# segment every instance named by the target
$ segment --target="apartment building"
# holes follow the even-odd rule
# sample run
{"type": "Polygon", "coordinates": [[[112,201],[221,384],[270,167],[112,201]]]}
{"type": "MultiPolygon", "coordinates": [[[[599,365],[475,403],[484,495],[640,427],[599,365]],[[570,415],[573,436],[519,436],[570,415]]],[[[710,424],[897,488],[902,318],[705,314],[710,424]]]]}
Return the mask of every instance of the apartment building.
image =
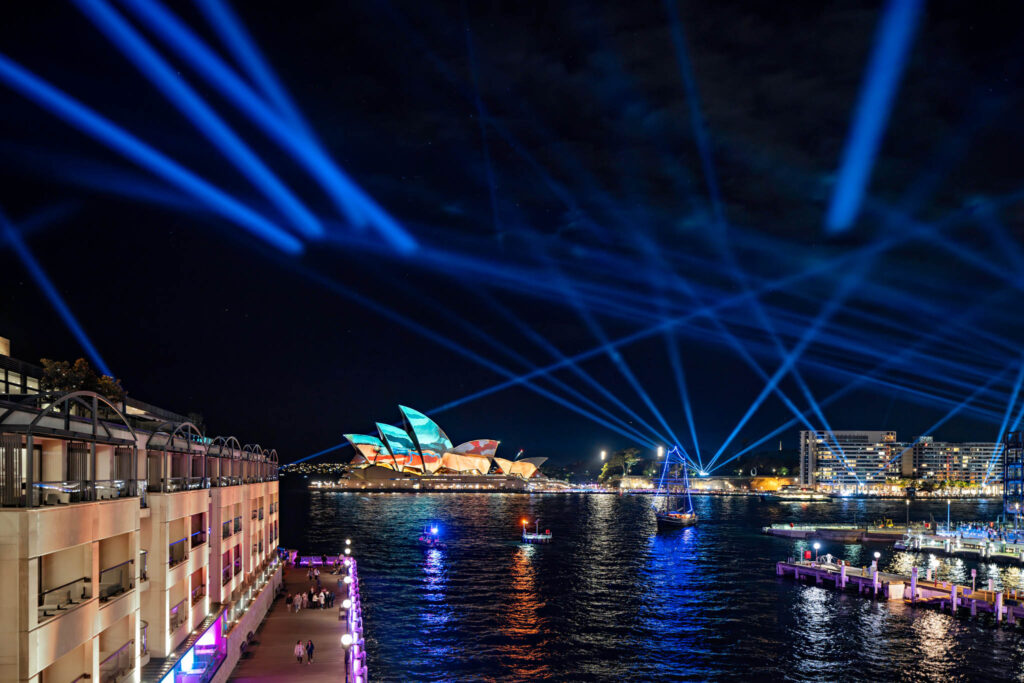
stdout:
{"type": "Polygon", "coordinates": [[[900,476],[902,448],[907,445],[896,443],[896,431],[805,431],[800,432],[800,486],[833,491],[852,491],[863,490],[885,484],[887,476],[900,476]]]}
{"type": "Polygon", "coordinates": [[[932,436],[921,436],[911,442],[899,442],[894,431],[801,431],[800,436],[800,485],[830,491],[864,491],[886,486],[886,479],[905,478],[928,480],[965,482],[976,485],[1001,486],[1003,474],[1002,450],[999,444],[988,442],[936,442],[932,436]]]}
{"type": "Polygon", "coordinates": [[[913,442],[908,454],[904,456],[902,471],[904,476],[912,478],[967,482],[973,484],[1000,485],[1003,477],[1002,450],[999,444],[991,442],[936,442],[932,436],[921,436],[913,442]]]}
{"type": "Polygon", "coordinates": [[[183,418],[137,401],[115,404],[92,392],[74,392],[59,396],[40,394],[38,368],[0,354],[0,490],[0,680],[39,683],[149,681],[218,683],[227,679],[248,633],[261,622],[282,579],[276,552],[279,508],[276,453],[229,437],[209,438],[183,418]]]}

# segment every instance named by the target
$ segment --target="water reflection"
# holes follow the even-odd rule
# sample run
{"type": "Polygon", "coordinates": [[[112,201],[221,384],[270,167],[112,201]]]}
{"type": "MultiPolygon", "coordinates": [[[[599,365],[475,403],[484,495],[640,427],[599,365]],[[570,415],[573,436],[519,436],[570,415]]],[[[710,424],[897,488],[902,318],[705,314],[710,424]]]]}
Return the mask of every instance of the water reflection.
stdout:
{"type": "MultiPolygon", "coordinates": [[[[1024,637],[1016,630],[988,628],[981,620],[957,619],[923,608],[870,600],[776,578],[774,562],[814,549],[809,543],[763,536],[759,528],[770,523],[889,518],[906,513],[885,501],[852,500],[808,505],[776,505],[743,498],[695,498],[700,526],[658,534],[646,498],[638,496],[559,496],[410,494],[344,495],[282,489],[282,538],[285,545],[313,552],[335,552],[348,536],[359,564],[373,680],[394,681],[492,680],[497,681],[656,681],[695,680],[1002,679],[1024,673],[1024,637]],[[555,541],[549,546],[524,546],[518,537],[523,516],[553,530],[555,541]],[[440,520],[447,548],[424,550],[415,543],[425,521],[440,520]]],[[[917,553],[902,553],[884,545],[823,543],[820,551],[864,567],[880,552],[882,569],[909,573],[909,567],[932,568],[936,579],[970,583],[970,569],[977,569],[980,588],[991,578],[999,588],[1024,589],[1023,568],[917,553]]],[[[958,502],[952,506],[954,522],[979,513],[958,502]]],[[[925,519],[928,505],[914,503],[912,515],[925,519]]],[[[945,518],[944,500],[932,512],[945,518]]]]}

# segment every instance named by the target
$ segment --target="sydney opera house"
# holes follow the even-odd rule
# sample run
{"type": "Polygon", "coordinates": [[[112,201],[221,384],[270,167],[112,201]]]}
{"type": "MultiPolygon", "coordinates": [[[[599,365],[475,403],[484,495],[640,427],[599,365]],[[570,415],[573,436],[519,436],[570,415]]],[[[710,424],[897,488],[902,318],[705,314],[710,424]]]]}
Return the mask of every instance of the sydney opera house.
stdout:
{"type": "Polygon", "coordinates": [[[468,484],[479,488],[482,483],[487,488],[495,488],[496,483],[514,480],[523,481],[543,477],[538,469],[547,458],[528,458],[511,460],[495,456],[500,442],[487,439],[472,440],[455,446],[442,429],[423,413],[404,406],[398,406],[403,420],[401,428],[381,423],[376,424],[378,436],[354,434],[344,434],[355,451],[350,479],[356,482],[410,481],[414,477],[417,484],[428,484],[423,488],[438,488],[429,484],[453,484],[462,489],[468,484]]]}

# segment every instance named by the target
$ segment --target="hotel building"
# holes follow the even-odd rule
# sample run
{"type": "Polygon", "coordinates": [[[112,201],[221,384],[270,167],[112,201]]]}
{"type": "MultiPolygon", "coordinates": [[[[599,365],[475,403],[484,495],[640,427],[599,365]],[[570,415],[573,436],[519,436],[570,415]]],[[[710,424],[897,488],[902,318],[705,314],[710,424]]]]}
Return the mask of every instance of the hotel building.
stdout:
{"type": "Polygon", "coordinates": [[[10,358],[3,339],[0,357],[0,576],[0,680],[42,683],[145,681],[225,681],[239,656],[245,639],[262,621],[282,577],[276,554],[279,504],[276,453],[226,437],[210,439],[182,417],[132,399],[116,403],[85,390],[56,396],[40,393],[41,368],[10,358]]]}
{"type": "Polygon", "coordinates": [[[885,487],[887,479],[904,478],[958,481],[973,484],[998,485],[1002,480],[1003,467],[996,443],[975,442],[959,443],[937,442],[930,436],[922,436],[912,442],[898,442],[895,431],[801,431],[800,436],[800,486],[828,491],[864,491],[885,487]]]}
{"type": "Polygon", "coordinates": [[[899,476],[901,464],[900,455],[903,444],[896,443],[896,431],[800,431],[800,484],[804,487],[821,489],[829,491],[850,490],[862,490],[884,484],[888,476],[899,476]]]}

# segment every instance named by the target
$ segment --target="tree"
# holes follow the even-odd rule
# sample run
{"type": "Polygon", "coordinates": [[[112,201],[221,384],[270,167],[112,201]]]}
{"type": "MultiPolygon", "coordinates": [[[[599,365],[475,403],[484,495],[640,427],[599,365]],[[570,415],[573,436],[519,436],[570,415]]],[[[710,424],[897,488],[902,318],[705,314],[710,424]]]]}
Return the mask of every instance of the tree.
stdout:
{"type": "Polygon", "coordinates": [[[621,450],[614,453],[612,458],[619,457],[621,461],[621,465],[623,469],[623,476],[628,476],[630,471],[634,465],[640,462],[640,449],[634,447],[621,450]]]}
{"type": "Polygon", "coordinates": [[[93,391],[105,397],[113,402],[121,402],[124,398],[125,392],[118,379],[105,375],[98,375],[88,362],[82,358],[77,359],[73,364],[66,361],[59,361],[43,358],[41,362],[43,369],[43,375],[40,382],[42,391],[53,393],[67,393],[75,391],[93,391]]]}
{"type": "Polygon", "coordinates": [[[778,472],[780,476],[787,476],[789,471],[787,467],[784,466],[779,468],[778,472]]]}

